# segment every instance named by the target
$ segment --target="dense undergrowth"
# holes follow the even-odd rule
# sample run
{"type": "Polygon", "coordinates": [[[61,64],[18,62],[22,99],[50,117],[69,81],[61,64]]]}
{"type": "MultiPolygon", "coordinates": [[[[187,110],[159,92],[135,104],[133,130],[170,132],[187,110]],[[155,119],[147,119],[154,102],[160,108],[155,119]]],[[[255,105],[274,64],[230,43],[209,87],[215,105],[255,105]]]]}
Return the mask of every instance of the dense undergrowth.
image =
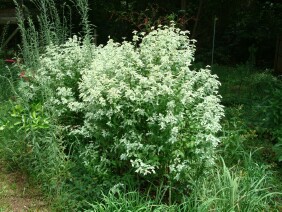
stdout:
{"type": "MultiPolygon", "coordinates": [[[[172,26],[153,29],[148,33],[134,32],[133,41],[118,43],[111,40],[104,46],[91,45],[90,29],[88,24],[85,39],[74,37],[65,42],[50,42],[34,51],[23,51],[23,59],[32,61],[10,65],[0,60],[0,101],[1,112],[0,121],[0,154],[10,169],[17,169],[27,173],[31,181],[40,185],[47,197],[52,198],[53,210],[66,211],[234,211],[279,211],[281,207],[281,144],[281,109],[282,85],[281,80],[267,71],[255,70],[247,66],[230,67],[214,66],[212,70],[193,63],[195,47],[184,32],[172,26]]],[[[34,39],[24,41],[23,48],[29,49],[39,43],[34,39]]]]}
{"type": "MultiPolygon", "coordinates": [[[[280,96],[275,93],[280,91],[281,82],[269,72],[254,70],[248,70],[248,67],[213,67],[213,72],[218,74],[221,82],[220,93],[223,97],[222,102],[225,106],[225,117],[221,120],[222,130],[217,135],[221,141],[214,154],[215,163],[208,173],[189,180],[189,188],[186,192],[181,185],[176,182],[172,185],[163,180],[158,181],[154,178],[138,177],[134,172],[126,174],[125,170],[121,167],[119,171],[111,174],[107,173],[106,166],[102,166],[97,157],[97,151],[91,142],[79,135],[70,135],[67,131],[70,123],[78,125],[83,123],[79,120],[79,113],[74,115],[69,111],[65,112],[63,118],[59,119],[57,114],[52,114],[44,105],[43,98],[34,102],[25,100],[30,96],[19,95],[18,89],[26,83],[25,79],[19,77],[21,71],[15,66],[6,65],[1,67],[1,72],[17,72],[0,79],[5,80],[1,103],[1,157],[9,162],[8,166],[12,169],[19,169],[29,174],[30,180],[39,183],[46,194],[54,197],[54,208],[64,210],[112,211],[117,210],[133,210],[148,211],[148,209],[156,211],[194,211],[224,210],[228,209],[238,211],[265,210],[279,210],[280,201],[278,193],[281,177],[279,158],[281,153],[279,149],[279,123],[279,105],[272,106],[280,96]],[[68,123],[67,129],[62,129],[62,123],[68,123]]],[[[60,110],[65,109],[60,104],[60,110]]]]}

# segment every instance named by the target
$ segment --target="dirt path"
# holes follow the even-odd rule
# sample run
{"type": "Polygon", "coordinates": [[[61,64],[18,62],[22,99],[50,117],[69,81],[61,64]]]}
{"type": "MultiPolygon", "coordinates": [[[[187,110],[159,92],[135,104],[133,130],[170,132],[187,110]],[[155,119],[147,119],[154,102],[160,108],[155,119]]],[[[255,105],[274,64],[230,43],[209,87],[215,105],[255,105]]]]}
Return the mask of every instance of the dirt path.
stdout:
{"type": "Polygon", "coordinates": [[[45,203],[41,194],[29,184],[26,179],[22,174],[14,172],[11,173],[6,171],[2,161],[0,161],[0,212],[32,212],[36,211],[41,212],[47,212],[51,210],[48,208],[48,204],[45,203]]]}

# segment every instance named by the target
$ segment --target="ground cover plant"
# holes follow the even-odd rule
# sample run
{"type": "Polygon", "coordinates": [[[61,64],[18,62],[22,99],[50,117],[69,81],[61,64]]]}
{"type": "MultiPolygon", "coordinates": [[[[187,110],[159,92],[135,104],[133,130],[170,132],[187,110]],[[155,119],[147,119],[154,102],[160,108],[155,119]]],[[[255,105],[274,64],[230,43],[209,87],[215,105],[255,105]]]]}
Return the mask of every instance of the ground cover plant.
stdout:
{"type": "MultiPolygon", "coordinates": [[[[0,155],[10,169],[20,170],[28,175],[31,182],[36,182],[52,201],[52,210],[71,211],[206,211],[277,211],[281,210],[279,169],[281,133],[280,108],[281,81],[267,72],[258,72],[247,66],[229,67],[196,68],[197,64],[193,64],[195,48],[194,41],[189,39],[187,32],[177,29],[173,23],[169,26],[159,26],[147,32],[134,32],[132,41],[116,42],[110,38],[106,45],[96,46],[91,43],[89,24],[85,30],[86,37],[73,36],[63,43],[49,42],[47,46],[40,47],[41,53],[25,58],[32,61],[5,67],[2,62],[2,73],[12,69],[18,70],[13,78],[3,77],[9,84],[9,95],[1,93],[0,140],[0,155]],[[263,114],[263,119],[257,116],[263,114]]],[[[84,15],[84,23],[88,23],[84,15]]]]}

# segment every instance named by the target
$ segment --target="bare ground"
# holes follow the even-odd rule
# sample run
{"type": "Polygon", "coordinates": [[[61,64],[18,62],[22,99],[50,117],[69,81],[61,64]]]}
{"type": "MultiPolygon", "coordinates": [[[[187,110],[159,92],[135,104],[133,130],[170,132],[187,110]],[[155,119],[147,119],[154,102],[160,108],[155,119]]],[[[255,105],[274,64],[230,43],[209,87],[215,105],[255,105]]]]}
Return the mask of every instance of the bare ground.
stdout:
{"type": "Polygon", "coordinates": [[[0,161],[0,212],[32,212],[36,211],[45,212],[51,211],[48,205],[47,201],[44,200],[43,196],[38,189],[34,188],[33,186],[29,184],[26,177],[22,173],[16,172],[8,172],[5,168],[4,162],[0,161]]]}

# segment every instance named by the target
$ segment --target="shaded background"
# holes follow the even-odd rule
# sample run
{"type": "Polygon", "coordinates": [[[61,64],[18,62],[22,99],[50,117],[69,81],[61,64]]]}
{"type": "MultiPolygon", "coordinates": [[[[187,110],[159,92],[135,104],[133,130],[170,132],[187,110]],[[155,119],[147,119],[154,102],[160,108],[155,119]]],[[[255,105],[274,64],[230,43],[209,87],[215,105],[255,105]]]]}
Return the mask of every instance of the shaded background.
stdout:
{"type": "MultiPolygon", "coordinates": [[[[282,2],[278,0],[170,0],[89,0],[90,9],[89,18],[90,22],[97,27],[97,44],[105,44],[109,35],[114,39],[118,41],[125,39],[131,39],[132,30],[149,31],[151,26],[155,26],[159,24],[168,24],[172,19],[176,22],[178,26],[191,32],[190,36],[197,40],[197,44],[196,61],[211,64],[211,57],[213,36],[215,27],[215,43],[214,62],[223,65],[247,64],[261,68],[273,68],[276,44],[278,36],[281,35],[282,23],[282,2]]],[[[71,25],[73,35],[81,32],[80,19],[74,4],[71,0],[57,0],[58,12],[63,13],[71,25]]],[[[15,7],[13,2],[9,0],[0,0],[0,9],[15,7]]],[[[15,48],[20,41],[20,37],[18,34],[9,44],[8,49],[15,48]]],[[[33,4],[30,0],[23,0],[23,2],[32,12],[36,11],[33,4]]],[[[6,34],[11,33],[16,26],[11,25],[6,30],[6,34]]],[[[2,25],[0,31],[2,37],[5,26],[2,25]]]]}

